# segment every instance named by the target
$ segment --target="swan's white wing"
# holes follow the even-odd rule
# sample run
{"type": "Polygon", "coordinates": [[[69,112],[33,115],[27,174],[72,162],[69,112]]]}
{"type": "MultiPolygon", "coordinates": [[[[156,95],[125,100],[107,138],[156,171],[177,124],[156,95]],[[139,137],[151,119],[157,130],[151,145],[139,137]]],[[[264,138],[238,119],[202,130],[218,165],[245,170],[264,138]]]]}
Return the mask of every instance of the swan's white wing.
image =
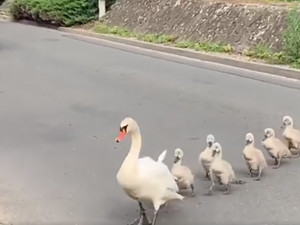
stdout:
{"type": "Polygon", "coordinates": [[[140,158],[138,161],[138,169],[140,177],[140,178],[146,182],[149,181],[154,182],[158,181],[161,186],[165,186],[166,188],[177,192],[178,191],[178,187],[175,181],[173,176],[166,165],[163,163],[159,161],[154,161],[152,158],[148,157],[143,157],[145,158],[140,158]]]}

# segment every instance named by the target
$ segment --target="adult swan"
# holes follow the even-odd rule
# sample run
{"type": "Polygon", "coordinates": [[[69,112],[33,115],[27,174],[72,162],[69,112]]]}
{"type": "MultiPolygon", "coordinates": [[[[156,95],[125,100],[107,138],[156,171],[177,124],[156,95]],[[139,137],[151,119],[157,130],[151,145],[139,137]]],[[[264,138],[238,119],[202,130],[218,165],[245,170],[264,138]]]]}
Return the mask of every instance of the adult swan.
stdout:
{"type": "Polygon", "coordinates": [[[156,161],[149,157],[139,158],[141,146],[141,137],[140,130],[136,121],[130,117],[126,117],[120,124],[120,132],[115,142],[120,142],[127,134],[131,135],[131,146],[129,152],[123,162],[117,174],[117,180],[128,196],[137,201],[140,209],[140,216],[131,224],[144,225],[151,225],[146,215],[145,210],[142,204],[143,201],[148,201],[152,202],[154,209],[154,213],[152,223],[152,225],[155,225],[157,217],[160,207],[169,201],[178,199],[182,201],[184,197],[177,193],[179,190],[173,176],[166,165],[162,161],[164,157],[159,156],[157,161],[156,161]]]}

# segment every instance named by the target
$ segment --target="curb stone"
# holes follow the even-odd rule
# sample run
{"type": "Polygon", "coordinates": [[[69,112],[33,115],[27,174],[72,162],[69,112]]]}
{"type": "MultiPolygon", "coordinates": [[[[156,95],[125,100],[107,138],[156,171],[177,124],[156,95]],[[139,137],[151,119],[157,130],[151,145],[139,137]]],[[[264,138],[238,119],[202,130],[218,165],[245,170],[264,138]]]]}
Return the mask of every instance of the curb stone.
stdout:
{"type": "Polygon", "coordinates": [[[162,45],[149,43],[133,39],[119,37],[111,35],[105,34],[101,34],[89,31],[81,30],[73,28],[62,27],[58,27],[46,24],[42,24],[35,22],[27,20],[20,20],[19,23],[27,25],[31,25],[44,27],[53,29],[67,33],[74,34],[91,37],[119,43],[133,46],[155,51],[165,53],[176,55],[198,60],[212,62],[235,67],[269,74],[294,79],[300,80],[300,70],[293,69],[280,66],[272,65],[236,59],[224,56],[219,56],[207,53],[193,51],[193,50],[184,49],[162,45]]]}

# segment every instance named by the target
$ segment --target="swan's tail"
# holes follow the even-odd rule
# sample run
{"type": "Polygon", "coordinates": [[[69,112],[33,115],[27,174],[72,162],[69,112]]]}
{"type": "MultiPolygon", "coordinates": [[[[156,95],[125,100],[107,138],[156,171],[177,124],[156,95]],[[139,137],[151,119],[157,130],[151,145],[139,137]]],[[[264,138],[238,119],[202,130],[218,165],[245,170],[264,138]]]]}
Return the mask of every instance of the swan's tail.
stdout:
{"type": "Polygon", "coordinates": [[[167,149],[165,150],[159,155],[158,160],[160,162],[162,162],[165,158],[167,151],[167,149]]]}

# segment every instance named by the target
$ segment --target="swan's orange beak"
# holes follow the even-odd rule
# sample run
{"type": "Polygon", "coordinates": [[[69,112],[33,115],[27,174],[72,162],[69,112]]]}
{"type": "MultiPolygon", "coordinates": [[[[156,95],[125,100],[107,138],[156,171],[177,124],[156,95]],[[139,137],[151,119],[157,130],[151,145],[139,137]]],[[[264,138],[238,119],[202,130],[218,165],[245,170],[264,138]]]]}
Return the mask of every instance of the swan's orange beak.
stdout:
{"type": "Polygon", "coordinates": [[[126,132],[127,131],[124,130],[120,131],[120,132],[117,138],[116,137],[116,142],[118,142],[122,141],[122,139],[126,136],[126,132]]]}

